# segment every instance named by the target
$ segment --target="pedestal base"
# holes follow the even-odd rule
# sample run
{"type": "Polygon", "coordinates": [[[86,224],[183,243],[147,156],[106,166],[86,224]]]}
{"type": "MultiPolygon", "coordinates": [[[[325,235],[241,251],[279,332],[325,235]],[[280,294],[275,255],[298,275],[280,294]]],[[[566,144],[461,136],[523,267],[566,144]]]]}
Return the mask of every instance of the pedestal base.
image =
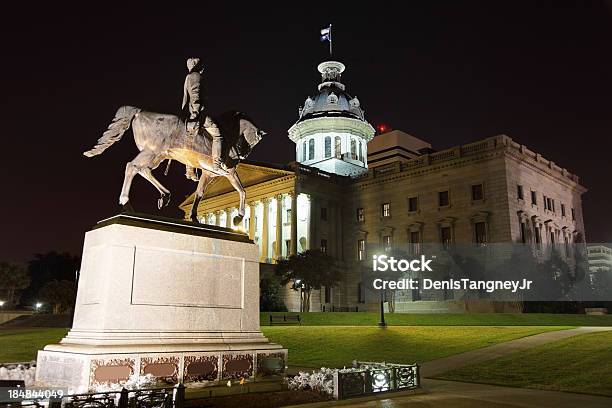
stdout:
{"type": "Polygon", "coordinates": [[[154,351],[155,347],[148,346],[123,348],[119,347],[98,347],[51,345],[38,353],[36,380],[38,384],[69,389],[73,393],[85,392],[125,381],[133,374],[145,375],[150,374],[160,382],[173,383],[181,382],[187,384],[196,382],[205,385],[213,385],[243,378],[249,381],[285,373],[287,358],[287,350],[278,345],[269,343],[267,344],[246,344],[241,347],[211,350],[193,345],[161,347],[159,352],[154,351]]]}
{"type": "Polygon", "coordinates": [[[231,379],[252,379],[270,374],[284,374],[288,350],[268,341],[259,330],[259,268],[257,247],[243,234],[229,229],[180,221],[129,214],[122,214],[100,222],[86,234],[75,311],[73,328],[59,344],[46,346],[38,355],[36,379],[39,384],[67,388],[75,392],[86,391],[127,380],[133,374],[152,375],[161,381],[214,384],[231,379]]]}

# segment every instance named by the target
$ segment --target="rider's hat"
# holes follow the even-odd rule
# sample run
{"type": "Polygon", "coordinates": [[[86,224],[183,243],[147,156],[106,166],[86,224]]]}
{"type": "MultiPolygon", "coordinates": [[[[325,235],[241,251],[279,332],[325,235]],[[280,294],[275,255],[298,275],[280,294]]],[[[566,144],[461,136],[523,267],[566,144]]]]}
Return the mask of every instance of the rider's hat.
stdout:
{"type": "Polygon", "coordinates": [[[203,69],[200,59],[196,57],[192,57],[187,59],[187,67],[189,71],[190,72],[199,71],[203,69]]]}

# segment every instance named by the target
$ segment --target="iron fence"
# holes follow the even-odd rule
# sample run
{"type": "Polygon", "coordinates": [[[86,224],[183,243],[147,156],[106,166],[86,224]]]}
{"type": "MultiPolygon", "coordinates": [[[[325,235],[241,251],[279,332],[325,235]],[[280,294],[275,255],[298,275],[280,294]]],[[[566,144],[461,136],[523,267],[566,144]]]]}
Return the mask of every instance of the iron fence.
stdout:
{"type": "Polygon", "coordinates": [[[418,364],[407,365],[403,364],[356,362],[353,369],[345,370],[336,370],[333,377],[334,387],[334,399],[341,399],[371,395],[378,393],[403,391],[418,388],[420,385],[420,373],[418,364]]]}
{"type": "Polygon", "coordinates": [[[61,398],[50,399],[46,401],[42,400],[29,400],[20,402],[6,403],[7,407],[29,407],[68,408],[180,408],[184,408],[185,394],[185,387],[182,383],[175,386],[164,388],[131,390],[123,389],[119,391],[113,391],[68,395],[61,398]]]}

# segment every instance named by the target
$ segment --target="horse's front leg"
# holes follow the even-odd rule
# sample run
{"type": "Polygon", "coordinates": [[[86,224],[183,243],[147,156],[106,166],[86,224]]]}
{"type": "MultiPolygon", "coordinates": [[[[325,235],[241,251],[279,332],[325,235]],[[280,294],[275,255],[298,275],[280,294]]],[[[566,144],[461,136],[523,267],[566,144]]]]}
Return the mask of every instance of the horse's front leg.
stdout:
{"type": "Polygon", "coordinates": [[[203,170],[196,189],[194,196],[194,200],[192,204],[190,213],[190,217],[193,222],[198,222],[197,216],[197,212],[198,206],[203,196],[206,189],[210,183],[214,179],[204,170],[203,170]]]}
{"type": "Polygon", "coordinates": [[[233,221],[233,225],[237,226],[241,224],[245,214],[245,206],[246,194],[236,171],[236,168],[229,169],[227,176],[226,177],[230,183],[235,189],[239,194],[240,202],[238,212],[238,216],[234,217],[233,221]]]}

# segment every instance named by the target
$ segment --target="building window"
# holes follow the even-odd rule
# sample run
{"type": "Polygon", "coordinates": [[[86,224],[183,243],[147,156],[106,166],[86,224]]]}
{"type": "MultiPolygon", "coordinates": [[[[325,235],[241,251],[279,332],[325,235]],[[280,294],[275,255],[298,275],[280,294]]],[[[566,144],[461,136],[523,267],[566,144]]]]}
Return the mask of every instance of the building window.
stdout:
{"type": "Polygon", "coordinates": [[[412,301],[419,301],[422,299],[421,294],[420,287],[421,289],[421,282],[419,278],[417,278],[413,280],[417,283],[414,286],[413,290],[412,288],[412,301]]]}
{"type": "Polygon", "coordinates": [[[450,203],[449,198],[449,192],[448,190],[446,191],[442,191],[438,193],[438,197],[439,207],[442,207],[449,206],[450,203]]]}
{"type": "Polygon", "coordinates": [[[472,185],[471,189],[472,193],[472,201],[484,200],[482,199],[484,198],[483,185],[481,184],[475,184],[477,185],[472,185]]]}
{"type": "Polygon", "coordinates": [[[286,210],[286,216],[285,223],[289,223],[291,222],[291,218],[292,210],[293,209],[289,208],[287,209],[286,210]]]}
{"type": "Polygon", "coordinates": [[[484,222],[475,222],[474,225],[475,239],[475,243],[479,246],[486,246],[487,242],[487,238],[486,223],[484,222]]]}
{"type": "Polygon", "coordinates": [[[351,159],[356,160],[357,158],[356,143],[355,139],[351,139],[350,141],[350,145],[351,159]]]}
{"type": "Polygon", "coordinates": [[[362,143],[363,142],[359,141],[358,149],[358,153],[359,157],[358,160],[362,162],[364,161],[363,158],[363,150],[362,143]]]}
{"type": "Polygon", "coordinates": [[[523,186],[521,185],[517,185],[517,198],[521,200],[525,199],[524,198],[523,186]]]}
{"type": "Polygon", "coordinates": [[[306,161],[306,157],[307,151],[306,141],[303,142],[302,151],[302,161],[306,161]]]}
{"type": "Polygon", "coordinates": [[[321,220],[326,221],[327,221],[327,208],[325,207],[321,207],[321,213],[320,211],[321,219],[321,220]]]}
{"type": "Polygon", "coordinates": [[[551,209],[554,214],[556,212],[555,205],[555,201],[554,199],[550,199],[551,201],[551,209]]]}
{"type": "Polygon", "coordinates": [[[341,138],[338,136],[336,136],[335,139],[334,154],[336,158],[341,158],[341,138]]]}
{"type": "Polygon", "coordinates": [[[441,242],[444,248],[444,249],[448,249],[451,245],[452,244],[452,240],[451,227],[442,227],[441,226],[440,231],[441,242]]]}
{"type": "Polygon", "coordinates": [[[421,245],[420,232],[418,231],[411,231],[410,234],[410,247],[409,247],[411,255],[415,255],[420,254],[421,250],[420,245],[421,245]]]}
{"type": "Polygon", "coordinates": [[[327,240],[325,239],[321,239],[321,247],[320,245],[321,252],[326,253],[327,253],[327,240]]]}
{"type": "Polygon", "coordinates": [[[566,215],[566,209],[565,204],[561,203],[561,213],[562,217],[565,217],[566,215]]]}
{"type": "Polygon", "coordinates": [[[575,221],[576,217],[575,216],[575,209],[573,208],[572,207],[571,212],[572,221],[575,221]]]}
{"type": "Polygon", "coordinates": [[[536,246],[539,250],[541,247],[542,240],[541,237],[541,231],[540,227],[536,224],[534,227],[534,233],[536,246]]]}
{"type": "Polygon", "coordinates": [[[391,236],[387,235],[382,237],[384,251],[388,253],[391,249],[391,236]]]}
{"type": "Polygon", "coordinates": [[[331,303],[331,287],[327,286],[325,286],[324,295],[324,303],[331,303]]]}
{"type": "Polygon", "coordinates": [[[520,238],[522,244],[526,243],[526,226],[525,222],[521,221],[520,221],[519,225],[520,231],[520,238]]]}
{"type": "Polygon", "coordinates": [[[357,221],[358,222],[364,222],[365,218],[364,209],[362,208],[358,208],[356,213],[357,221]]]}
{"type": "Polygon", "coordinates": [[[383,203],[381,206],[381,213],[382,217],[389,217],[391,216],[390,211],[390,203],[383,203]]]}
{"type": "Polygon", "coordinates": [[[331,138],[330,136],[326,136],[324,140],[325,156],[325,158],[327,158],[331,157],[331,138]]]}
{"type": "Polygon", "coordinates": [[[537,195],[535,191],[531,191],[531,204],[533,205],[537,205],[537,195]]]}
{"type": "Polygon", "coordinates": [[[365,287],[362,282],[359,282],[357,287],[358,295],[358,303],[365,303],[365,287]]]}
{"type": "Polygon", "coordinates": [[[358,259],[359,261],[363,261],[365,258],[365,240],[361,239],[357,242],[358,255],[358,259]]]}
{"type": "Polygon", "coordinates": [[[308,160],[313,160],[315,156],[315,140],[310,138],[309,143],[308,156],[308,160]]]}
{"type": "Polygon", "coordinates": [[[408,200],[408,208],[409,212],[416,212],[418,209],[418,197],[410,197],[408,200]]]}

